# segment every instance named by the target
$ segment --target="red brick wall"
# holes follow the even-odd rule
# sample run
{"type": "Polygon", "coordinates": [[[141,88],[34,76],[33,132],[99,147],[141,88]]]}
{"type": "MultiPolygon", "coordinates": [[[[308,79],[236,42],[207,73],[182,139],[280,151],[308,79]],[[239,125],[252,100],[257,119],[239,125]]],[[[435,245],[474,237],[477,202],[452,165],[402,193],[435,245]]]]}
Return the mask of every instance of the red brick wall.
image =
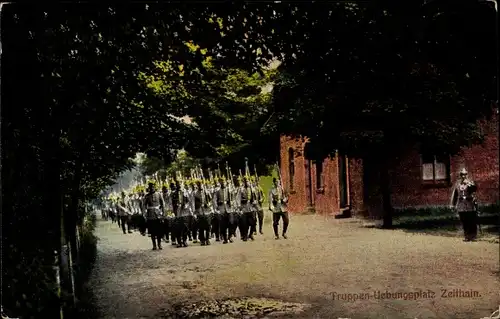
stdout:
{"type": "Polygon", "coordinates": [[[303,139],[296,139],[283,136],[280,139],[281,148],[280,151],[280,167],[284,190],[290,192],[288,208],[291,213],[302,213],[306,211],[307,207],[307,197],[305,186],[305,171],[303,153],[303,149],[305,143],[303,139]],[[289,148],[293,148],[295,155],[295,169],[293,190],[290,189],[289,160],[289,148]]]}
{"type": "Polygon", "coordinates": [[[314,205],[317,214],[336,214],[340,211],[339,202],[339,188],[338,165],[338,157],[333,158],[328,158],[323,161],[323,190],[319,190],[317,187],[316,174],[316,165],[313,165],[312,174],[312,182],[313,190],[312,194],[314,197],[314,205]]]}
{"type": "Polygon", "coordinates": [[[358,159],[349,159],[349,183],[350,201],[352,212],[355,213],[364,211],[366,209],[364,201],[364,192],[363,169],[363,164],[362,160],[358,159]]]}
{"type": "MultiPolygon", "coordinates": [[[[483,203],[493,203],[499,200],[499,151],[498,128],[498,113],[493,121],[481,123],[487,138],[483,144],[463,149],[461,153],[451,158],[451,181],[453,186],[456,180],[458,171],[465,165],[478,185],[478,199],[483,203]]],[[[394,158],[390,171],[392,198],[392,204],[395,208],[433,206],[449,205],[451,194],[451,186],[432,188],[423,185],[421,174],[421,157],[416,149],[409,148],[404,155],[394,158]]],[[[348,159],[348,190],[349,202],[354,213],[368,212],[371,216],[381,215],[382,205],[381,196],[377,181],[380,177],[377,168],[360,160],[348,159]]],[[[306,171],[306,160],[304,156],[304,146],[308,139],[302,138],[297,139],[281,136],[281,172],[285,189],[290,190],[289,180],[288,149],[293,147],[295,155],[294,160],[295,164],[294,187],[290,194],[289,209],[291,213],[303,213],[307,211],[309,204],[308,178],[306,171]]],[[[340,212],[339,199],[339,175],[338,157],[334,157],[323,160],[323,190],[318,192],[316,180],[316,165],[311,160],[310,165],[311,174],[312,202],[317,214],[335,214],[340,212]]]]}
{"type": "MultiPolygon", "coordinates": [[[[460,154],[452,157],[450,162],[451,186],[456,182],[458,172],[462,167],[466,167],[469,172],[470,176],[478,185],[478,198],[481,203],[494,203],[499,200],[499,151],[498,128],[498,113],[493,121],[481,123],[486,137],[484,143],[480,145],[476,145],[469,148],[463,148],[460,154]]],[[[431,188],[427,187],[422,184],[421,170],[421,159],[420,155],[416,150],[408,151],[407,156],[399,158],[391,173],[392,187],[392,205],[397,208],[408,207],[436,206],[449,205],[451,197],[452,187],[431,188]]]]}

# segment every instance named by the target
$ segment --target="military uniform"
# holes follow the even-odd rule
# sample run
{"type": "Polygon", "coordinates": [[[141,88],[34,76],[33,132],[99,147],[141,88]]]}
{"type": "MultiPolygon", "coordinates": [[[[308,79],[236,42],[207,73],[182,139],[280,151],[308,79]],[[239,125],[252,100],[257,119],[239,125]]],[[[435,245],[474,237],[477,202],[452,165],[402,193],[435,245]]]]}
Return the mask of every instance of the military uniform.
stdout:
{"type": "Polygon", "coordinates": [[[273,228],[276,239],[279,239],[278,228],[280,218],[284,219],[283,220],[283,230],[282,234],[283,238],[287,238],[286,234],[288,227],[289,223],[289,219],[288,212],[286,207],[288,200],[286,196],[282,191],[281,188],[274,184],[269,193],[269,208],[273,213],[273,228]]]}
{"type": "Polygon", "coordinates": [[[121,228],[124,234],[128,233],[132,233],[131,229],[130,220],[131,213],[130,210],[129,202],[125,195],[122,195],[122,196],[117,205],[119,212],[120,218],[121,228]]]}
{"type": "Polygon", "coordinates": [[[461,180],[458,181],[454,188],[452,199],[452,205],[458,214],[463,226],[465,241],[472,241],[476,239],[477,235],[477,227],[478,222],[477,203],[475,195],[477,188],[476,184],[471,180],[467,178],[467,172],[464,168],[460,173],[461,180]]]}
{"type": "Polygon", "coordinates": [[[209,197],[202,188],[200,181],[197,185],[197,188],[194,193],[195,211],[195,215],[198,223],[199,237],[202,245],[210,245],[210,212],[208,208],[210,201],[209,197]]]}
{"type": "Polygon", "coordinates": [[[259,227],[259,233],[263,235],[263,228],[264,212],[262,204],[263,204],[264,198],[264,191],[256,181],[256,184],[254,190],[256,198],[254,205],[257,216],[259,227]]]}
{"type": "Polygon", "coordinates": [[[246,182],[245,185],[241,187],[240,191],[241,197],[241,208],[242,214],[240,217],[240,231],[241,239],[246,242],[248,238],[254,240],[253,234],[255,226],[254,215],[254,209],[252,201],[254,200],[253,192],[250,186],[246,182]]]}
{"type": "Polygon", "coordinates": [[[218,208],[217,198],[220,187],[217,186],[212,184],[210,187],[210,199],[209,206],[210,204],[211,222],[211,229],[212,237],[215,237],[216,241],[220,241],[221,233],[220,224],[221,226],[221,214],[218,208]]]}
{"type": "Polygon", "coordinates": [[[172,222],[173,209],[172,206],[171,193],[168,189],[166,185],[165,184],[162,190],[162,194],[165,202],[164,215],[163,226],[163,232],[165,237],[165,241],[168,243],[170,242],[170,238],[171,236],[173,241],[172,222]]]}
{"type": "Polygon", "coordinates": [[[144,205],[146,209],[147,226],[150,233],[153,246],[153,250],[160,249],[162,249],[161,244],[161,240],[163,236],[163,231],[161,223],[161,220],[163,216],[164,205],[164,201],[163,197],[161,193],[157,192],[153,189],[149,189],[149,190],[144,199],[144,205]]]}
{"type": "Polygon", "coordinates": [[[178,205],[178,212],[176,216],[177,224],[177,247],[187,247],[187,243],[189,228],[189,224],[192,223],[193,213],[191,209],[190,198],[191,195],[189,190],[185,189],[180,189],[177,194],[179,196],[178,205]]]}
{"type": "Polygon", "coordinates": [[[229,242],[233,242],[232,238],[233,234],[234,216],[231,210],[231,194],[229,190],[225,185],[224,181],[221,181],[220,186],[217,192],[214,197],[216,205],[220,218],[220,236],[222,236],[223,242],[225,245],[229,242]]]}
{"type": "Polygon", "coordinates": [[[195,200],[194,196],[196,188],[195,189],[194,181],[189,181],[189,191],[188,189],[189,197],[189,201],[190,209],[192,213],[192,217],[188,217],[188,235],[189,241],[193,241],[193,243],[197,243],[198,241],[199,224],[195,214],[194,215],[195,209],[195,200]]]}

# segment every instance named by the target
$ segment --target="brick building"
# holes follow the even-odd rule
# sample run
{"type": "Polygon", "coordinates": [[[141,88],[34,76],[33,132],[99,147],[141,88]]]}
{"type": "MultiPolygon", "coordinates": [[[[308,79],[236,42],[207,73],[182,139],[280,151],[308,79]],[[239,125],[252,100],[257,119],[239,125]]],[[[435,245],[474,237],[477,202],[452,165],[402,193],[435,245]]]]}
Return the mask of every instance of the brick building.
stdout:
{"type": "MultiPolygon", "coordinates": [[[[349,209],[356,214],[380,215],[382,208],[382,200],[378,182],[380,177],[373,163],[340,155],[319,161],[309,160],[307,154],[307,138],[290,138],[282,135],[280,142],[281,152],[281,172],[285,189],[290,192],[289,205],[290,212],[295,213],[315,212],[321,214],[338,214],[345,210],[349,209]]],[[[478,185],[478,198],[481,204],[494,203],[499,200],[499,167],[498,110],[495,115],[491,121],[482,121],[481,125],[486,137],[484,143],[463,149],[460,153],[454,156],[436,156],[432,154],[421,154],[414,148],[410,147],[398,157],[394,158],[390,165],[389,175],[390,179],[391,201],[394,208],[437,206],[444,206],[450,203],[452,187],[456,181],[458,172],[464,166],[478,185]]]]}

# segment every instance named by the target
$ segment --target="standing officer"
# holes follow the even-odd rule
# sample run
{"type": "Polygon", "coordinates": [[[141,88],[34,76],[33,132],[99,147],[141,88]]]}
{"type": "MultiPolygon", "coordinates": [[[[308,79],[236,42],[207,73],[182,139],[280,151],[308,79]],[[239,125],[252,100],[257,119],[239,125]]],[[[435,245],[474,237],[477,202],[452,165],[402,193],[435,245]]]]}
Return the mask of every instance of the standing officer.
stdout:
{"type": "Polygon", "coordinates": [[[476,195],[477,187],[473,181],[467,177],[468,173],[464,167],[459,174],[459,179],[455,187],[453,192],[451,205],[458,214],[463,226],[465,241],[474,241],[477,236],[477,219],[478,219],[476,195]]]}
{"type": "Polygon", "coordinates": [[[279,239],[278,229],[280,217],[283,219],[283,227],[282,238],[287,239],[286,233],[289,223],[289,218],[286,205],[287,205],[288,199],[284,193],[281,187],[276,178],[273,178],[273,186],[270,191],[269,196],[269,210],[273,212],[273,228],[275,236],[275,239],[279,239]]]}
{"type": "Polygon", "coordinates": [[[159,249],[160,250],[162,249],[161,242],[162,236],[162,232],[161,217],[163,216],[164,206],[164,201],[161,193],[156,192],[154,182],[149,182],[148,187],[148,192],[145,197],[144,201],[146,209],[146,214],[149,232],[150,232],[153,246],[153,250],[159,249]]]}

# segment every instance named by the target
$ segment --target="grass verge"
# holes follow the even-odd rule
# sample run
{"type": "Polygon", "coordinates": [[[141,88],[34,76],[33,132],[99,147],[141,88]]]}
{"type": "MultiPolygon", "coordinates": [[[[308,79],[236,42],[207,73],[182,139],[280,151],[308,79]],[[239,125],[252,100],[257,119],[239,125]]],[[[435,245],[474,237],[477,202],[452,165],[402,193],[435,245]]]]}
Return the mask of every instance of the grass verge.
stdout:
{"type": "MultiPolygon", "coordinates": [[[[394,229],[401,229],[412,232],[433,233],[438,233],[442,235],[451,235],[455,236],[462,231],[462,226],[460,220],[452,210],[448,208],[426,208],[424,209],[408,209],[395,211],[394,218],[394,229]]],[[[479,223],[482,234],[488,236],[499,236],[500,204],[485,206],[480,207],[479,223]]]]}

